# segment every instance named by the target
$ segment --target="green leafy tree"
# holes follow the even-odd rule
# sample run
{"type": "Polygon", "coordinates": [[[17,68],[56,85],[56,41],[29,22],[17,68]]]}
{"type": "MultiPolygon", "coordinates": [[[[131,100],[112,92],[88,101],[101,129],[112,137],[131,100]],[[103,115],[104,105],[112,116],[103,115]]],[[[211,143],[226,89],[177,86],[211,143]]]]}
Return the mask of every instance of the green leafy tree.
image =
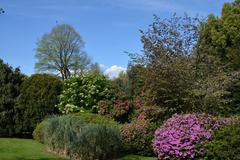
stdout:
{"type": "Polygon", "coordinates": [[[153,24],[149,28],[146,32],[142,32],[142,36],[141,40],[143,44],[144,48],[144,52],[142,56],[138,56],[134,55],[131,63],[140,65],[146,68],[145,74],[144,87],[144,93],[147,100],[148,104],[161,106],[167,108],[169,113],[178,112],[182,112],[189,110],[190,102],[188,99],[189,97],[189,90],[191,90],[195,78],[194,71],[194,58],[193,54],[195,51],[195,47],[198,41],[199,27],[200,20],[197,18],[192,18],[186,15],[182,17],[178,17],[175,15],[168,19],[161,19],[155,15],[153,24]]]}
{"type": "Polygon", "coordinates": [[[66,114],[73,112],[77,112],[87,110],[93,112],[97,112],[98,108],[97,105],[100,100],[107,99],[111,97],[111,94],[109,86],[109,82],[104,75],[96,73],[86,73],[80,76],[72,77],[65,81],[64,84],[63,91],[59,97],[60,101],[58,105],[59,110],[63,113],[66,114]]]}
{"type": "Polygon", "coordinates": [[[127,71],[127,73],[129,81],[129,90],[131,97],[138,98],[142,96],[142,93],[144,89],[144,85],[146,73],[146,69],[143,65],[137,64],[129,64],[127,71]]]}
{"type": "Polygon", "coordinates": [[[234,70],[239,68],[240,56],[240,44],[239,46],[240,38],[240,13],[239,15],[240,9],[240,0],[236,0],[231,3],[225,3],[222,9],[222,13],[220,17],[217,17],[213,15],[209,15],[207,22],[203,24],[201,28],[201,32],[199,42],[199,51],[200,57],[204,58],[205,60],[208,59],[216,61],[220,63],[224,66],[227,66],[228,69],[234,70]]]}
{"type": "Polygon", "coordinates": [[[7,64],[5,64],[0,58],[0,135],[10,136],[15,134],[15,122],[14,124],[15,110],[16,99],[20,92],[20,86],[23,81],[24,76],[20,72],[19,68],[14,69],[7,64]]]}
{"type": "Polygon", "coordinates": [[[54,106],[58,104],[58,96],[61,92],[62,86],[62,82],[56,77],[52,75],[44,74],[34,74],[23,82],[21,86],[21,90],[17,100],[17,104],[15,108],[16,112],[15,119],[16,126],[15,127],[17,132],[20,133],[31,133],[33,131],[37,124],[41,122],[42,120],[50,115],[58,113],[58,109],[54,106]]]}
{"type": "Polygon", "coordinates": [[[38,71],[51,71],[56,72],[60,74],[63,80],[65,80],[73,74],[81,74],[86,68],[90,63],[90,59],[85,52],[83,52],[84,43],[81,37],[73,27],[69,25],[65,24],[55,26],[50,33],[44,34],[37,44],[37,51],[35,56],[37,60],[35,67],[38,71]]]}
{"type": "Polygon", "coordinates": [[[115,91],[113,91],[117,94],[115,96],[117,97],[115,98],[131,97],[130,92],[129,78],[127,74],[128,73],[122,72],[121,72],[118,77],[112,80],[111,82],[112,86],[115,91]]]}
{"type": "Polygon", "coordinates": [[[194,81],[196,85],[193,91],[193,96],[197,102],[196,105],[201,105],[203,111],[208,111],[211,113],[232,114],[239,113],[240,109],[239,100],[239,75],[240,53],[239,49],[240,32],[239,34],[240,26],[239,24],[240,20],[240,1],[238,0],[231,3],[225,3],[222,9],[222,13],[220,17],[209,15],[207,21],[201,24],[199,38],[195,55],[196,59],[196,75],[198,80],[194,81]]]}

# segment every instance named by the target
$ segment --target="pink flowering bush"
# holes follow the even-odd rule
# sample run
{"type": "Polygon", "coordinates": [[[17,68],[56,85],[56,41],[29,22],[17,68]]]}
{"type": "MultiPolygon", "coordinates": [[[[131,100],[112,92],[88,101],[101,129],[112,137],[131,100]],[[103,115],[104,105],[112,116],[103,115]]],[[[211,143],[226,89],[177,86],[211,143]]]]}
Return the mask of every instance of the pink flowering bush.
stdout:
{"type": "Polygon", "coordinates": [[[225,124],[231,121],[227,119],[216,118],[212,116],[204,114],[190,114],[180,115],[176,114],[166,121],[162,127],[156,130],[153,144],[153,148],[159,159],[174,159],[172,158],[181,159],[193,159],[198,156],[203,154],[203,150],[199,146],[206,143],[211,137],[213,130],[218,128],[225,124]]]}
{"type": "Polygon", "coordinates": [[[121,123],[130,122],[134,116],[136,110],[139,110],[142,106],[141,102],[139,101],[135,101],[130,99],[124,98],[120,98],[122,99],[116,99],[112,101],[107,100],[103,100],[98,103],[98,107],[99,109],[98,113],[105,116],[111,117],[117,121],[121,123]]]}
{"type": "Polygon", "coordinates": [[[128,124],[124,124],[121,128],[121,134],[124,148],[125,152],[133,154],[141,155],[146,156],[150,156],[154,155],[154,153],[152,147],[152,141],[154,137],[154,131],[156,130],[156,126],[152,123],[150,123],[150,121],[142,119],[143,120],[133,120],[132,122],[128,124]]]}

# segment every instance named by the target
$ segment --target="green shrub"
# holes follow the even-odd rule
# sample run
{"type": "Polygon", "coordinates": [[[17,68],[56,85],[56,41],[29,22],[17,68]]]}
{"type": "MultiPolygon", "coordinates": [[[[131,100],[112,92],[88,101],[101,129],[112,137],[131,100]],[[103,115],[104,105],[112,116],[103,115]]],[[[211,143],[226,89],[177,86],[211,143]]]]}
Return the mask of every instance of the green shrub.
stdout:
{"type": "Polygon", "coordinates": [[[202,159],[208,159],[217,160],[221,159],[223,160],[228,159],[239,160],[240,158],[240,122],[238,122],[238,123],[226,126],[214,132],[213,139],[208,144],[204,146],[205,152],[205,157],[202,159]]]}
{"type": "Polygon", "coordinates": [[[99,110],[98,109],[97,105],[99,101],[103,99],[108,98],[109,94],[110,94],[108,86],[108,81],[104,75],[94,73],[88,74],[86,74],[76,77],[69,78],[68,80],[64,81],[64,85],[62,94],[59,96],[60,102],[58,106],[59,110],[63,113],[65,114],[78,112],[82,110],[83,109],[89,110],[93,112],[97,112],[99,110]]]}
{"type": "Polygon", "coordinates": [[[146,156],[150,156],[154,155],[152,148],[152,143],[154,136],[154,132],[156,129],[157,128],[155,124],[154,123],[150,123],[150,121],[146,120],[135,120],[131,122],[131,123],[123,125],[121,128],[121,133],[123,141],[124,148],[125,152],[133,154],[141,155],[146,156]]]}
{"type": "Polygon", "coordinates": [[[46,120],[43,121],[36,126],[35,130],[34,130],[32,135],[34,140],[35,140],[41,143],[44,143],[44,128],[47,126],[45,125],[49,122],[46,120]]]}
{"type": "Polygon", "coordinates": [[[51,115],[59,113],[55,105],[58,104],[58,96],[61,92],[62,88],[62,82],[55,76],[47,74],[34,74],[23,82],[21,86],[20,94],[18,97],[17,101],[17,105],[15,109],[16,112],[15,117],[16,125],[16,129],[18,133],[25,133],[23,132],[31,133],[35,129],[36,125],[42,121],[45,118],[51,115]]]}
{"type": "Polygon", "coordinates": [[[20,93],[20,85],[22,84],[24,77],[21,73],[19,69],[19,68],[14,69],[10,66],[9,65],[4,63],[0,58],[0,136],[11,136],[15,134],[15,123],[14,121],[16,113],[15,112],[16,101],[17,97],[20,93]]]}
{"type": "Polygon", "coordinates": [[[85,160],[93,160],[97,159],[100,160],[104,160],[108,159],[109,160],[119,155],[121,147],[121,142],[120,133],[118,129],[106,125],[98,124],[89,124],[82,128],[82,133],[72,142],[71,147],[72,156],[76,156],[74,157],[77,158],[85,160]]]}
{"type": "MultiPolygon", "coordinates": [[[[117,123],[107,118],[97,115],[89,113],[78,114],[80,115],[67,115],[58,117],[54,117],[47,120],[42,130],[43,131],[44,143],[48,145],[50,149],[55,152],[60,153],[71,158],[74,158],[87,160],[91,160],[100,159],[98,160],[110,159],[116,156],[120,153],[121,143],[120,132],[117,127],[117,123]]],[[[36,130],[36,139],[39,138],[39,131],[41,127],[37,127],[36,130]]]]}
{"type": "Polygon", "coordinates": [[[74,116],[61,116],[59,117],[50,118],[47,124],[45,128],[44,129],[44,141],[49,147],[55,151],[60,152],[65,152],[65,154],[67,154],[71,151],[69,151],[70,143],[76,139],[77,134],[81,134],[81,128],[86,125],[86,122],[82,119],[78,117],[74,116]]]}
{"type": "Polygon", "coordinates": [[[103,116],[97,114],[89,113],[77,113],[73,115],[80,117],[86,121],[87,123],[100,124],[104,124],[114,126],[118,127],[117,126],[119,125],[118,122],[115,121],[111,118],[103,116]]]}

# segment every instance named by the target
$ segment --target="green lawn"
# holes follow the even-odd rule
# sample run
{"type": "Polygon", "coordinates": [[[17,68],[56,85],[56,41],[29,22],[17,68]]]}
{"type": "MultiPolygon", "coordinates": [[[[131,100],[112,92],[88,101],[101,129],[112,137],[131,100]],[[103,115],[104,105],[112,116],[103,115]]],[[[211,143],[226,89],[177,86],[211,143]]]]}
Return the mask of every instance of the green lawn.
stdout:
{"type": "MultiPolygon", "coordinates": [[[[53,154],[47,152],[47,150],[46,146],[30,139],[26,139],[8,138],[0,138],[0,160],[65,160],[53,154]]],[[[133,155],[129,155],[118,159],[121,160],[156,160],[156,158],[152,158],[144,157],[133,155]]]]}
{"type": "Polygon", "coordinates": [[[145,157],[133,155],[128,155],[126,156],[121,158],[120,160],[157,160],[157,158],[151,157],[145,157]]]}
{"type": "Polygon", "coordinates": [[[63,159],[58,157],[58,156],[51,154],[46,151],[46,146],[43,145],[39,143],[29,139],[25,139],[5,138],[0,138],[0,160],[63,160],[63,159]]]}

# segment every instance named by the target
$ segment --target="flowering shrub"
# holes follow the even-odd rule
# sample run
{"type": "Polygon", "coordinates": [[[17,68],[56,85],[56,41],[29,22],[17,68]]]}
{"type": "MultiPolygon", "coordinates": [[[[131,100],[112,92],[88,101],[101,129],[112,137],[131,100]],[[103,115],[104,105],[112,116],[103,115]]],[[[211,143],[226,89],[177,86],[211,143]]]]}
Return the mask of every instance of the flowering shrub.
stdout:
{"type": "Polygon", "coordinates": [[[122,123],[129,122],[130,122],[133,116],[134,116],[134,112],[142,107],[142,105],[140,101],[134,101],[130,99],[124,98],[120,99],[116,99],[111,101],[109,100],[103,100],[99,101],[98,106],[99,110],[98,111],[99,114],[111,117],[115,119],[117,121],[122,123]]]}
{"type": "Polygon", "coordinates": [[[93,112],[97,112],[98,108],[98,102],[103,99],[108,99],[111,95],[110,89],[109,89],[108,85],[108,81],[105,76],[98,74],[86,74],[76,77],[72,77],[65,81],[64,80],[64,85],[63,90],[60,96],[59,97],[60,102],[57,106],[60,111],[65,114],[71,113],[78,112],[84,109],[89,110],[93,112]]]}
{"type": "Polygon", "coordinates": [[[114,119],[118,121],[123,123],[128,121],[129,123],[129,117],[132,112],[133,114],[134,107],[135,107],[131,100],[121,99],[123,100],[115,100],[113,106],[112,112],[111,114],[114,119]]]}
{"type": "Polygon", "coordinates": [[[100,102],[99,100],[98,106],[98,110],[99,108],[98,113],[101,115],[110,116],[110,112],[112,104],[112,102],[110,101],[105,100],[101,100],[100,102]]]}
{"type": "Polygon", "coordinates": [[[180,115],[176,114],[166,121],[162,127],[156,130],[155,135],[153,146],[154,152],[158,155],[158,159],[167,159],[171,158],[186,159],[193,159],[197,156],[203,153],[202,149],[197,146],[203,144],[211,138],[213,128],[216,129],[225,124],[230,122],[230,120],[217,118],[204,114],[194,115],[196,114],[190,114],[180,115]]]}
{"type": "Polygon", "coordinates": [[[146,156],[150,156],[154,154],[152,148],[152,141],[154,137],[154,132],[156,128],[154,124],[147,120],[135,120],[128,124],[124,124],[121,128],[121,133],[123,141],[125,152],[127,152],[132,154],[136,154],[146,156]]]}
{"type": "Polygon", "coordinates": [[[165,110],[160,107],[156,106],[145,106],[140,108],[138,113],[136,117],[136,119],[143,119],[150,120],[150,122],[152,122],[156,123],[160,125],[166,117],[165,110]]]}

